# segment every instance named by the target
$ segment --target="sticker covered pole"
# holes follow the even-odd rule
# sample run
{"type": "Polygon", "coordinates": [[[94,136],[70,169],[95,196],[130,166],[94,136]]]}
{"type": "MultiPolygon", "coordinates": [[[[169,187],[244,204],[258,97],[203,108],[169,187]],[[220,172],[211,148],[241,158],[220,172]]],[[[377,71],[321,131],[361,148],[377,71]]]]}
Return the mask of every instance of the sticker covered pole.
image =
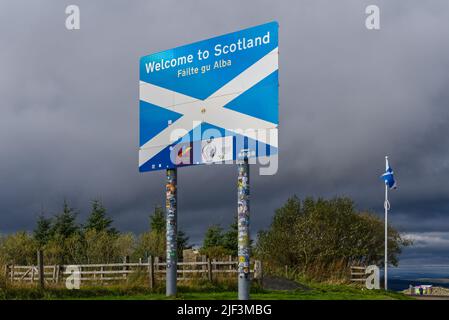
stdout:
{"type": "Polygon", "coordinates": [[[250,254],[249,215],[250,212],[249,207],[249,168],[248,159],[245,155],[244,159],[238,165],[238,296],[239,300],[249,300],[250,276],[250,262],[249,258],[250,254]]]}
{"type": "Polygon", "coordinates": [[[177,168],[167,169],[166,196],[166,296],[175,296],[177,292],[177,168]]]}

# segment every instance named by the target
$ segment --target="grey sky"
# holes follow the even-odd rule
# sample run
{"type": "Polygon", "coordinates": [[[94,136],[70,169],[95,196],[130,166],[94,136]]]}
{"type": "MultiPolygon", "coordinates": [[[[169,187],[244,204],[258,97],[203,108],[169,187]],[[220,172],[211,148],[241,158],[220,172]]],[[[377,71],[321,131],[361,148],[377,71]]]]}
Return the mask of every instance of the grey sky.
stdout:
{"type": "MultiPolygon", "coordinates": [[[[85,216],[91,199],[100,197],[120,230],[140,232],[147,228],[148,214],[154,205],[164,202],[164,172],[139,174],[137,168],[138,126],[138,60],[140,56],[273,20],[280,23],[280,168],[276,176],[252,176],[252,232],[268,226],[274,211],[292,194],[330,197],[340,195],[352,197],[359,208],[382,212],[384,186],[378,178],[384,167],[384,155],[389,154],[400,188],[391,194],[391,223],[404,232],[419,237],[419,246],[405,250],[403,264],[427,262],[449,263],[449,195],[447,184],[449,177],[449,3],[445,1],[316,1],[62,1],[32,1],[2,0],[0,6],[0,232],[6,233],[24,229],[31,230],[42,207],[50,214],[56,212],[65,198],[85,216]],[[65,6],[76,3],[81,8],[81,31],[65,30],[65,6]],[[378,4],[381,11],[381,31],[370,31],[365,28],[365,7],[370,4],[378,4]]],[[[214,223],[229,224],[236,209],[236,167],[224,165],[192,167],[179,169],[179,226],[198,244],[206,227],[214,223]]]]}

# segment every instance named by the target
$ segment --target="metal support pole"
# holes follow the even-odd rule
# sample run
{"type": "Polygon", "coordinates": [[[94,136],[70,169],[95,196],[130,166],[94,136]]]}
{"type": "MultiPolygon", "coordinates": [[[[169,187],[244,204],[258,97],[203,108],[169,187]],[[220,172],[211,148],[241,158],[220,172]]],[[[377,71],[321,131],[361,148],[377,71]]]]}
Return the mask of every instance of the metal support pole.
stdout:
{"type": "Polygon", "coordinates": [[[249,215],[250,211],[249,207],[250,203],[249,198],[249,168],[248,159],[246,158],[238,164],[238,296],[239,300],[249,300],[250,276],[250,260],[249,258],[250,254],[249,215]]]}
{"type": "Polygon", "coordinates": [[[177,292],[177,168],[172,169],[167,169],[166,198],[166,296],[175,296],[177,292]]]}
{"type": "Polygon", "coordinates": [[[389,185],[385,184],[385,205],[384,203],[385,211],[385,243],[384,245],[385,249],[384,256],[385,254],[384,273],[384,289],[388,291],[388,211],[389,207],[388,196],[388,186],[389,185]]]}

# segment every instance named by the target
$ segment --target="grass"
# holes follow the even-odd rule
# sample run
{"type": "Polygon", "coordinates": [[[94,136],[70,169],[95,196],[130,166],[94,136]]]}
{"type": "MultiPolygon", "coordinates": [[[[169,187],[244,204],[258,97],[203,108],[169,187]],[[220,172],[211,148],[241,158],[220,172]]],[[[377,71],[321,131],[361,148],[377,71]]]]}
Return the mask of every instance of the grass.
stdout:
{"type": "MultiPolygon", "coordinates": [[[[62,287],[50,287],[44,290],[40,290],[35,287],[27,286],[0,288],[0,299],[66,300],[164,300],[168,299],[164,293],[164,288],[160,287],[152,291],[145,287],[120,285],[122,286],[100,287],[88,287],[77,290],[68,290],[62,287]]],[[[260,300],[399,300],[406,300],[411,298],[401,293],[379,290],[363,290],[359,287],[348,285],[309,283],[310,290],[306,291],[302,290],[282,291],[264,290],[255,286],[252,291],[251,295],[251,299],[260,300]]],[[[206,283],[193,286],[179,286],[176,299],[185,300],[233,300],[237,299],[237,294],[236,289],[228,285],[213,285],[206,283]]]]}
{"type": "MultiPolygon", "coordinates": [[[[300,292],[278,291],[266,291],[268,292],[251,294],[251,300],[405,300],[410,299],[402,294],[390,293],[384,293],[362,294],[330,292],[322,293],[308,293],[300,292]]],[[[216,293],[179,293],[176,299],[185,300],[237,300],[237,292],[218,292],[216,293]]],[[[162,294],[152,295],[139,295],[119,297],[120,296],[106,296],[93,298],[93,300],[163,300],[168,299],[162,294]]]]}

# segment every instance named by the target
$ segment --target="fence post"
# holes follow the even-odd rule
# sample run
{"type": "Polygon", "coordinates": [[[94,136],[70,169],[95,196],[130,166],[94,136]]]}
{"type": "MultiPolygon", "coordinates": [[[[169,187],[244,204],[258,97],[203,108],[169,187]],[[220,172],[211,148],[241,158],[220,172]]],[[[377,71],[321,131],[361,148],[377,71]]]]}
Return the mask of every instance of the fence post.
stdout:
{"type": "Polygon", "coordinates": [[[203,271],[201,274],[202,279],[203,277],[203,272],[206,273],[207,273],[207,259],[206,255],[202,255],[201,257],[201,261],[203,264],[202,263],[201,268],[203,271]]]}
{"type": "Polygon", "coordinates": [[[259,272],[258,269],[258,260],[255,260],[254,263],[253,278],[255,280],[257,279],[259,274],[257,273],[259,272]]]}
{"type": "MultiPolygon", "coordinates": [[[[123,263],[126,264],[130,263],[129,262],[129,256],[125,256],[124,259],[123,263]]],[[[128,273],[124,272],[123,274],[123,278],[127,278],[125,279],[128,280],[128,273]]],[[[130,268],[126,265],[123,266],[123,271],[126,271],[130,268]]]]}
{"type": "Polygon", "coordinates": [[[53,270],[52,277],[53,283],[56,283],[56,265],[53,266],[53,270]]]}
{"type": "Polygon", "coordinates": [[[155,257],[154,260],[154,269],[155,279],[157,279],[157,273],[159,273],[159,257],[155,257]]]}
{"type": "Polygon", "coordinates": [[[11,274],[10,272],[11,276],[11,282],[14,282],[15,278],[14,280],[15,275],[14,272],[15,268],[14,264],[12,264],[11,269],[11,274]]]}
{"type": "Polygon", "coordinates": [[[100,273],[101,271],[100,276],[100,282],[103,283],[104,273],[104,267],[103,264],[100,268],[100,273]]]}
{"type": "Polygon", "coordinates": [[[39,287],[42,289],[44,289],[44,276],[45,278],[44,269],[43,252],[42,250],[38,250],[37,253],[37,261],[38,269],[39,283],[39,287]]]}
{"type": "Polygon", "coordinates": [[[261,284],[262,282],[263,275],[262,270],[262,264],[260,260],[255,260],[254,269],[254,279],[260,280],[259,281],[261,284]]]}
{"type": "Polygon", "coordinates": [[[207,264],[208,276],[208,280],[211,281],[212,281],[212,266],[211,261],[208,257],[207,260],[207,264]]]}
{"type": "Polygon", "coordinates": [[[7,282],[9,277],[9,265],[7,265],[9,264],[5,265],[5,282],[7,282]]]}
{"type": "Polygon", "coordinates": [[[56,265],[55,268],[56,268],[55,275],[55,282],[56,284],[59,283],[60,271],[60,265],[56,265]]]}
{"type": "Polygon", "coordinates": [[[180,262],[183,263],[184,261],[182,258],[181,261],[179,261],[179,258],[178,260],[178,264],[177,271],[181,270],[182,275],[182,279],[186,280],[186,275],[185,271],[186,269],[186,265],[182,264],[182,265],[179,265],[180,262]]]}
{"type": "Polygon", "coordinates": [[[149,281],[149,285],[150,289],[153,289],[154,287],[154,270],[153,257],[151,254],[148,258],[148,265],[149,281]]]}

